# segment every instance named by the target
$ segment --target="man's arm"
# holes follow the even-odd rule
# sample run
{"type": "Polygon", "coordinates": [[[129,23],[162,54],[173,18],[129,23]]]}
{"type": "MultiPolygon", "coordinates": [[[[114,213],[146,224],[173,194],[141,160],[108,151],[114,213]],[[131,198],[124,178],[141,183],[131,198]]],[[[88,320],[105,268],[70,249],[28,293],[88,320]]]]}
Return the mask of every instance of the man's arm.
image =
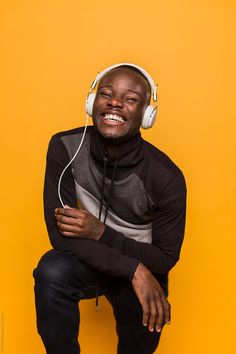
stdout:
{"type": "Polygon", "coordinates": [[[126,237],[121,233],[107,226],[101,237],[99,238],[99,242],[108,246],[122,251],[122,253],[139,260],[152,272],[161,274],[162,273],[167,273],[175,264],[179,258],[181,247],[183,241],[185,225],[186,207],[186,187],[185,180],[181,172],[179,173],[166,187],[158,204],[155,220],[154,219],[152,230],[152,244],[150,244],[134,240],[126,237]]]}

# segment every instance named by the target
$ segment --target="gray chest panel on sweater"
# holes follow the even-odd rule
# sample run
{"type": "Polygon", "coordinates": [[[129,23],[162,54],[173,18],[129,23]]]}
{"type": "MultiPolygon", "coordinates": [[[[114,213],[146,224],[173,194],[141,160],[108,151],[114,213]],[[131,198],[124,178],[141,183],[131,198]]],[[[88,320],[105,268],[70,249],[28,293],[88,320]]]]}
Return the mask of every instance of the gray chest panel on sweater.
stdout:
{"type": "MultiPolygon", "coordinates": [[[[139,225],[130,223],[122,219],[111,211],[109,209],[106,220],[106,224],[117,231],[122,233],[127,237],[134,239],[141,242],[151,243],[152,227],[151,223],[147,224],[143,224],[139,225]]],[[[87,210],[92,214],[98,218],[99,213],[100,205],[99,201],[92,195],[75,182],[76,190],[76,194],[78,199],[81,206],[87,210]]],[[[101,216],[101,221],[103,221],[106,213],[105,207],[103,206],[101,216]]]]}
{"type": "MultiPolygon", "coordinates": [[[[145,225],[151,224],[153,212],[153,202],[146,192],[143,184],[140,178],[136,174],[132,173],[129,176],[121,180],[115,180],[113,185],[112,196],[110,203],[110,208],[113,214],[117,215],[121,219],[129,223],[142,225],[147,224],[145,225]]],[[[72,169],[75,181],[77,186],[76,189],[78,192],[78,186],[80,186],[97,200],[101,200],[102,190],[102,175],[95,165],[90,152],[89,136],[86,136],[85,140],[79,153],[72,164],[72,169]]],[[[79,135],[72,135],[70,136],[64,136],[62,139],[68,151],[70,159],[72,158],[80,142],[79,135]]],[[[105,178],[104,200],[107,200],[110,187],[111,179],[105,178]]]]}

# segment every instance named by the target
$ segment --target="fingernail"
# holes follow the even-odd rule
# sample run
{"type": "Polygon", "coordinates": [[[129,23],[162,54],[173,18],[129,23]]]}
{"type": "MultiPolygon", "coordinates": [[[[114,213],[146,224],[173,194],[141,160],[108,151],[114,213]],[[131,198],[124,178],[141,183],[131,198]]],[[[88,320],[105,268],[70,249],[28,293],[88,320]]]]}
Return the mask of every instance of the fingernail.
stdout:
{"type": "Polygon", "coordinates": [[[65,209],[71,209],[71,207],[67,205],[65,205],[65,209]]]}
{"type": "Polygon", "coordinates": [[[58,209],[56,207],[55,212],[56,214],[58,210],[58,209]]]}
{"type": "Polygon", "coordinates": [[[170,325],[171,322],[170,321],[166,321],[166,324],[170,325]]]}
{"type": "Polygon", "coordinates": [[[153,332],[154,330],[154,328],[150,328],[150,331],[153,332]]]}

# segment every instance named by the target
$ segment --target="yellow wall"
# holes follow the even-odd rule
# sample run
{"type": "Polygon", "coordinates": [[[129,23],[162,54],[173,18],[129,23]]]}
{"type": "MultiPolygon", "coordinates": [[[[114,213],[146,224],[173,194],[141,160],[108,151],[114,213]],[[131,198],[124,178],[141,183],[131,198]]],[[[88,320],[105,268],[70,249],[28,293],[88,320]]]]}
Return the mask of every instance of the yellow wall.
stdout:
{"type": "MultiPolygon", "coordinates": [[[[4,320],[4,338],[1,342],[0,351],[11,354],[40,354],[45,352],[36,331],[34,306],[32,270],[41,255],[50,247],[43,220],[42,203],[42,190],[46,151],[49,138],[54,132],[84,124],[85,111],[84,106],[85,97],[96,72],[114,63],[124,61],[134,62],[146,68],[159,84],[159,121],[152,130],[142,134],[172,157],[185,173],[188,186],[188,215],[185,241],[180,262],[171,273],[170,300],[172,304],[172,324],[164,330],[158,353],[163,354],[233,353],[235,346],[235,300],[236,294],[235,269],[235,206],[236,202],[235,183],[236,178],[235,157],[235,28],[236,2],[231,0],[184,0],[147,1],[121,0],[117,3],[106,0],[20,0],[2,0],[0,4],[1,62],[0,68],[1,86],[0,99],[1,121],[1,173],[0,284],[0,312],[4,320]]],[[[111,310],[103,299],[100,313],[95,313],[94,302],[85,302],[82,306],[81,342],[84,354],[115,354],[116,339],[111,310]]]]}

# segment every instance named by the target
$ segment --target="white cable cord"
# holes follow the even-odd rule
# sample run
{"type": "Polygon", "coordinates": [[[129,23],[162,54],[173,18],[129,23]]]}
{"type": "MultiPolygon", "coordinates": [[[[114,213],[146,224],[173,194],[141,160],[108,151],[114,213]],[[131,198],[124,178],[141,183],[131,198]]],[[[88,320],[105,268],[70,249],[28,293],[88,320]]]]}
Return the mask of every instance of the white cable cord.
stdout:
{"type": "Polygon", "coordinates": [[[64,209],[65,207],[65,206],[62,200],[61,193],[61,184],[62,178],[65,172],[70,165],[74,160],[79,152],[82,146],[85,136],[88,124],[89,117],[87,113],[86,116],[86,122],[83,133],[81,140],[81,141],[78,148],[73,157],[66,166],[63,170],[60,176],[58,184],[58,196],[61,204],[64,209]]]}

